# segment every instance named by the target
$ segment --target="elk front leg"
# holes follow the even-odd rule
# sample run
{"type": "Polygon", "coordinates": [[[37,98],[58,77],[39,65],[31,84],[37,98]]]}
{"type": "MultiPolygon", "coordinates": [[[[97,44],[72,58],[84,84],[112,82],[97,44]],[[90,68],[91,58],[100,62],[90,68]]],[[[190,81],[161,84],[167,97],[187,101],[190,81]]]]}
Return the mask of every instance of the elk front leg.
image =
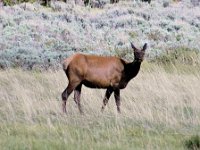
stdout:
{"type": "Polygon", "coordinates": [[[117,108],[118,113],[121,113],[120,106],[121,105],[120,100],[120,91],[121,90],[117,89],[114,91],[114,95],[117,108]]]}
{"type": "Polygon", "coordinates": [[[104,109],[106,105],[107,104],[110,97],[113,92],[113,89],[112,88],[108,88],[106,91],[103,101],[103,105],[101,111],[103,112],[104,109]]]}

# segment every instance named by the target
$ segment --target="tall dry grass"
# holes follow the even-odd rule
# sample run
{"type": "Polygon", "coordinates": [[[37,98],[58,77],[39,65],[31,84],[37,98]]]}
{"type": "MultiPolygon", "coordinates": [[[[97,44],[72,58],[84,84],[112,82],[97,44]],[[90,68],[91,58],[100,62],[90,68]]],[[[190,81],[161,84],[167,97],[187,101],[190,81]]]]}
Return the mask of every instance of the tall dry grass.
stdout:
{"type": "Polygon", "coordinates": [[[25,148],[30,149],[61,149],[67,145],[70,146],[69,149],[122,149],[120,148],[130,149],[134,145],[139,149],[182,149],[182,141],[185,137],[198,133],[200,121],[200,94],[199,90],[200,80],[200,74],[181,74],[177,72],[167,73],[162,67],[154,66],[149,69],[145,67],[140,72],[138,76],[130,82],[126,89],[121,91],[122,103],[121,108],[122,114],[117,114],[116,108],[113,95],[110,99],[105,111],[101,114],[100,110],[105,90],[95,89],[91,89],[83,87],[82,91],[81,102],[83,106],[84,115],[80,115],[77,107],[73,99],[73,94],[68,98],[67,107],[68,114],[66,115],[61,112],[61,101],[60,94],[67,85],[67,79],[63,71],[34,72],[30,72],[19,70],[12,70],[0,71],[0,145],[7,149],[21,149],[25,148]],[[21,142],[20,147],[14,147],[21,142]],[[15,140],[21,136],[22,140],[15,140]],[[47,147],[53,143],[53,147],[47,147]],[[41,141],[46,144],[40,144],[41,141]]]}

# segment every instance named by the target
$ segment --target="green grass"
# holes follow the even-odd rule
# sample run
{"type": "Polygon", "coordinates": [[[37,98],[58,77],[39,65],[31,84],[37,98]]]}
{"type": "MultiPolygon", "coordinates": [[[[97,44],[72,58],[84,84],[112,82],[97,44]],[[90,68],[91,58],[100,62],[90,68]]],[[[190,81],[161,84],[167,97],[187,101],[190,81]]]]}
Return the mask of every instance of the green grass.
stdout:
{"type": "Polygon", "coordinates": [[[20,149],[18,150],[27,149],[65,149],[96,149],[132,149],[134,146],[134,149],[157,149],[161,148],[166,149],[183,149],[182,141],[185,137],[181,134],[177,133],[176,134],[168,132],[157,132],[146,129],[141,127],[137,125],[131,124],[120,125],[120,123],[116,123],[112,118],[111,120],[98,126],[95,124],[89,125],[86,127],[77,126],[66,124],[60,124],[56,123],[51,125],[43,124],[25,124],[1,125],[1,132],[0,136],[1,140],[0,145],[3,149],[20,149]]]}

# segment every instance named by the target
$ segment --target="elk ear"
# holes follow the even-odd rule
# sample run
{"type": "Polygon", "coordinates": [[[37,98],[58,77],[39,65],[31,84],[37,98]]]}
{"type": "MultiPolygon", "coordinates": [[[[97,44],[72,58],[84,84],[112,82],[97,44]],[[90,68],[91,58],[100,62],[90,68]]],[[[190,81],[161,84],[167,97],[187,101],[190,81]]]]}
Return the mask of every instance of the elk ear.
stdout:
{"type": "Polygon", "coordinates": [[[142,50],[145,51],[147,48],[147,43],[145,43],[142,50]]]}
{"type": "Polygon", "coordinates": [[[133,44],[131,41],[131,47],[132,47],[135,52],[137,49],[133,44]]]}

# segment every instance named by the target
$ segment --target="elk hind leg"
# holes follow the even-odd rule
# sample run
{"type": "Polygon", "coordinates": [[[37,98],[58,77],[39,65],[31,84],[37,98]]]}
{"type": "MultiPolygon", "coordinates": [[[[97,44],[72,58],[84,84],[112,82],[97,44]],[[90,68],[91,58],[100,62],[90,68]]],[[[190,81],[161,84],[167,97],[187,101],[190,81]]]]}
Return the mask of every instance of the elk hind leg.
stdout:
{"type": "Polygon", "coordinates": [[[118,113],[121,113],[120,106],[121,105],[120,98],[120,91],[121,90],[117,89],[114,91],[114,95],[117,108],[118,113]]]}
{"type": "Polygon", "coordinates": [[[75,88],[74,93],[74,100],[78,106],[78,108],[81,114],[83,114],[82,108],[80,102],[81,90],[82,84],[80,84],[75,88]]]}
{"type": "Polygon", "coordinates": [[[66,113],[66,103],[68,98],[73,91],[77,86],[78,84],[79,86],[79,82],[69,82],[68,86],[67,87],[63,92],[61,96],[62,98],[63,103],[62,106],[63,112],[66,113]]]}

